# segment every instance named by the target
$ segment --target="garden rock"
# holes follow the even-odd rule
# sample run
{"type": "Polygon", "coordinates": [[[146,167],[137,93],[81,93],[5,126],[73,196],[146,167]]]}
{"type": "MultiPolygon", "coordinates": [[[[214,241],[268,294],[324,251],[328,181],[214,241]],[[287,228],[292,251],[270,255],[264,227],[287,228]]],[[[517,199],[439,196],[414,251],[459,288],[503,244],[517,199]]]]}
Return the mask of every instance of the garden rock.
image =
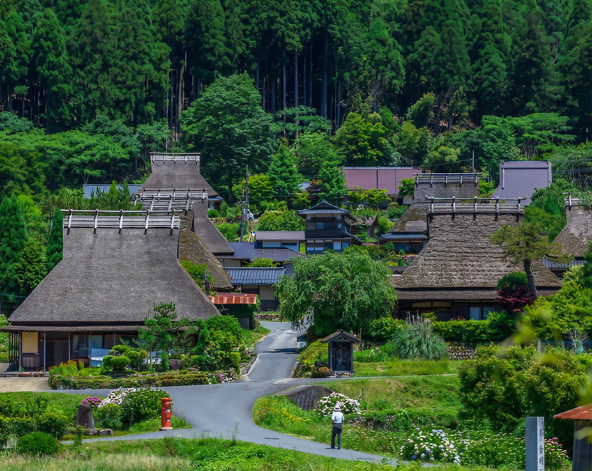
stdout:
{"type": "Polygon", "coordinates": [[[77,413],[75,423],[75,427],[79,426],[79,425],[85,428],[90,429],[94,429],[94,421],[91,408],[88,404],[80,404],[77,413]]]}
{"type": "Polygon", "coordinates": [[[290,390],[277,393],[278,396],[284,396],[294,400],[301,409],[307,411],[315,409],[318,407],[318,401],[322,398],[328,396],[334,392],[330,389],[324,386],[316,385],[310,386],[300,386],[290,390]]]}
{"type": "Polygon", "coordinates": [[[169,369],[172,370],[176,371],[181,369],[181,360],[179,359],[171,359],[169,362],[169,369]]]}

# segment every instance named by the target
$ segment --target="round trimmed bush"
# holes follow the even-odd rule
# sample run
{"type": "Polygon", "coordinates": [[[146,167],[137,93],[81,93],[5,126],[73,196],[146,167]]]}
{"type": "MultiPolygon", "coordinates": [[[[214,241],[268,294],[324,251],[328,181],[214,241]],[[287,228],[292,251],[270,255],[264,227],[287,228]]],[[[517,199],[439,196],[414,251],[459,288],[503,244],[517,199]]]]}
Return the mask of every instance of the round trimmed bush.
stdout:
{"type": "Polygon", "coordinates": [[[207,319],[206,323],[207,327],[210,332],[215,331],[221,331],[229,333],[236,337],[238,339],[240,339],[242,335],[242,329],[239,322],[235,317],[231,316],[222,315],[220,316],[213,316],[207,319]]]}
{"type": "Polygon", "coordinates": [[[61,439],[66,432],[68,425],[68,418],[64,415],[51,412],[46,412],[40,416],[38,422],[38,427],[40,432],[44,432],[51,435],[57,439],[61,439]]]}
{"type": "Polygon", "coordinates": [[[136,423],[154,419],[160,416],[161,410],[161,398],[170,396],[165,391],[157,389],[152,390],[148,389],[141,389],[127,395],[124,399],[121,405],[121,420],[124,425],[129,426],[136,423]]]}
{"type": "Polygon", "coordinates": [[[27,434],[20,438],[17,444],[17,451],[22,454],[37,455],[52,455],[56,453],[58,449],[58,444],[56,438],[49,434],[44,432],[34,432],[27,434]]]}
{"type": "Polygon", "coordinates": [[[112,357],[110,361],[110,365],[113,370],[116,371],[124,371],[129,364],[130,364],[130,360],[128,357],[124,356],[120,356],[116,357],[112,357]]]}
{"type": "Polygon", "coordinates": [[[115,357],[111,355],[107,355],[103,357],[103,367],[107,368],[111,368],[111,360],[115,357]]]}

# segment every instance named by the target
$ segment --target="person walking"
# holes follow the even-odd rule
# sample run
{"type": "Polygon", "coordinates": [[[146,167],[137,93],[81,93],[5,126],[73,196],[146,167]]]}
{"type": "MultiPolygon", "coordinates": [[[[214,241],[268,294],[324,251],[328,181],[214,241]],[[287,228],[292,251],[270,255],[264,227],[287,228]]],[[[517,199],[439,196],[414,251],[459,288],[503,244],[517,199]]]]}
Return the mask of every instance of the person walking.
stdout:
{"type": "Polygon", "coordinates": [[[338,403],[334,409],[332,417],[332,422],[333,426],[332,430],[331,449],[335,449],[335,438],[337,435],[338,441],[338,449],[342,448],[341,447],[341,441],[342,429],[344,418],[344,416],[338,403]]]}

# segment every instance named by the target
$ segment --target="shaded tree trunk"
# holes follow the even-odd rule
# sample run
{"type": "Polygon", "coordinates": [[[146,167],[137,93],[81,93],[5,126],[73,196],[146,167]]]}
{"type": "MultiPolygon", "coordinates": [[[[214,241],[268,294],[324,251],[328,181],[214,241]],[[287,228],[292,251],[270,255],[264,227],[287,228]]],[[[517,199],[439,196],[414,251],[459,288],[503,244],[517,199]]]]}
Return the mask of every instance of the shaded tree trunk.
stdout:
{"type": "Polygon", "coordinates": [[[528,281],[528,285],[530,290],[536,298],[538,298],[538,294],[536,286],[534,277],[531,270],[531,261],[529,260],[524,260],[524,270],[527,276],[528,281]]]}
{"type": "Polygon", "coordinates": [[[309,107],[313,108],[312,107],[313,98],[312,89],[312,81],[313,83],[312,74],[312,69],[313,71],[312,62],[312,56],[313,58],[312,52],[313,48],[312,41],[311,39],[310,48],[310,52],[309,61],[310,59],[309,66],[310,64],[309,71],[309,107]]]}
{"type": "Polygon", "coordinates": [[[299,87],[298,66],[298,54],[296,50],[294,53],[294,101],[296,109],[298,107],[299,95],[299,87]]]}
{"type": "Polygon", "coordinates": [[[304,106],[307,106],[308,102],[307,101],[307,62],[306,55],[304,52],[303,57],[303,102],[304,106]]]}
{"type": "Polygon", "coordinates": [[[328,37],[328,34],[325,34],[325,44],[324,49],[323,68],[322,87],[321,108],[321,115],[323,118],[327,118],[327,94],[328,92],[327,75],[328,37]]]}
{"type": "Polygon", "coordinates": [[[282,87],[283,103],[283,109],[284,111],[287,107],[286,96],[286,59],[285,50],[284,48],[282,57],[283,59],[282,69],[283,81],[282,87]]]}

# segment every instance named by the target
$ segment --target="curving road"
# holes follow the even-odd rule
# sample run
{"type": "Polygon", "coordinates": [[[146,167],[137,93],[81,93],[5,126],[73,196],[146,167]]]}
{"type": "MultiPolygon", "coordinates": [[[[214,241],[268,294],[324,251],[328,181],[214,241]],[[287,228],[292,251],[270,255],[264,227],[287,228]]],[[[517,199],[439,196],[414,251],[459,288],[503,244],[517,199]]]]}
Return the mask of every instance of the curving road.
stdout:
{"type": "MultiPolygon", "coordinates": [[[[259,427],[253,422],[252,415],[253,405],[258,398],[279,392],[294,386],[310,383],[310,379],[291,379],[289,376],[297,358],[297,337],[300,333],[291,330],[290,323],[260,322],[263,326],[271,330],[270,334],[258,344],[255,351],[259,355],[248,375],[244,375],[240,382],[211,385],[183,386],[164,388],[173,400],[175,414],[192,425],[193,429],[105,438],[99,440],[121,440],[159,438],[168,435],[190,438],[197,438],[203,435],[222,438],[232,438],[236,432],[236,438],[243,441],[279,447],[319,455],[336,457],[349,460],[376,461],[383,461],[384,457],[345,449],[333,450],[327,445],[298,438],[259,427]]],[[[107,395],[110,390],[92,390],[95,395],[107,395]]],[[[79,394],[81,391],[67,391],[79,394]]]]}

